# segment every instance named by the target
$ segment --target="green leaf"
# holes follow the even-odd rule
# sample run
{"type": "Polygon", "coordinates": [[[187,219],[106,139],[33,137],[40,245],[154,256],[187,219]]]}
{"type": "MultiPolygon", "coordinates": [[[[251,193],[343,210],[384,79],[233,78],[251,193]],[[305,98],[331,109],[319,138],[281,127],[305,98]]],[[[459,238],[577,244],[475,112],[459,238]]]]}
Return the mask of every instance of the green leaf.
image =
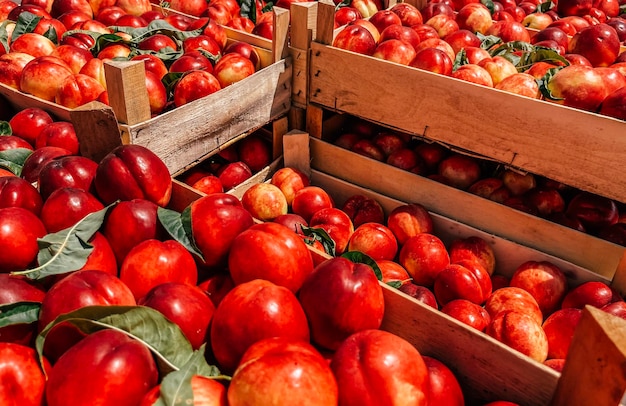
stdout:
{"type": "Polygon", "coordinates": [[[266,13],[264,12],[272,11],[274,6],[274,2],[270,1],[266,3],[261,10],[261,13],[266,13]]]}
{"type": "Polygon", "coordinates": [[[352,0],[343,0],[337,4],[335,8],[335,11],[339,10],[340,8],[347,7],[351,6],[352,0]]]}
{"type": "Polygon", "coordinates": [[[4,49],[4,53],[8,53],[10,51],[9,40],[9,34],[6,28],[8,24],[13,22],[6,20],[0,24],[0,44],[4,49]]]}
{"type": "Polygon", "coordinates": [[[6,168],[15,174],[15,175],[20,176],[25,162],[28,157],[33,153],[33,151],[25,148],[15,148],[1,151],[0,152],[0,167],[6,168]]]}
{"type": "Polygon", "coordinates": [[[117,203],[114,203],[101,210],[89,214],[75,224],[71,227],[55,233],[49,234],[42,238],[38,239],[39,251],[37,258],[39,264],[41,265],[35,268],[13,273],[13,274],[24,275],[31,279],[41,279],[48,276],[63,274],[77,270],[83,267],[87,261],[87,259],[93,250],[93,246],[88,243],[92,236],[99,230],[103,223],[106,213],[117,203]]]}
{"type": "Polygon", "coordinates": [[[14,41],[19,37],[24,34],[33,32],[39,21],[43,18],[27,11],[23,11],[25,12],[20,13],[17,20],[14,30],[12,34],[12,41],[14,41]]]}
{"type": "Polygon", "coordinates": [[[307,239],[305,239],[305,242],[310,245],[313,245],[315,241],[319,241],[322,245],[326,253],[331,256],[336,256],[336,243],[324,229],[317,227],[308,227],[301,225],[302,232],[307,239]]]}
{"type": "Polygon", "coordinates": [[[240,0],[240,13],[241,17],[245,17],[250,19],[256,24],[257,13],[256,4],[256,0],[240,0]]]}
{"type": "Polygon", "coordinates": [[[208,59],[209,59],[213,66],[218,62],[221,57],[221,55],[214,55],[208,51],[203,49],[197,49],[200,53],[208,59]]]}
{"type": "Polygon", "coordinates": [[[172,100],[174,92],[176,86],[179,81],[185,74],[184,72],[169,72],[164,75],[161,80],[165,87],[166,88],[167,100],[172,100]]]}
{"type": "Polygon", "coordinates": [[[22,324],[29,324],[37,322],[39,318],[39,313],[41,306],[41,302],[16,302],[14,303],[0,305],[0,328],[11,325],[22,324]]]}
{"type": "Polygon", "coordinates": [[[130,337],[141,342],[149,348],[155,356],[161,376],[180,369],[190,360],[193,354],[192,346],[178,326],[158,311],[144,306],[87,306],[72,312],[61,315],[48,325],[37,337],[35,343],[36,349],[41,358],[46,337],[54,326],[62,322],[70,323],[84,333],[89,334],[104,329],[113,329],[124,333],[130,337]]]}
{"type": "Polygon", "coordinates": [[[495,11],[495,7],[493,1],[491,0],[480,0],[481,4],[485,5],[489,10],[491,15],[493,15],[495,11]]]}
{"type": "Polygon", "coordinates": [[[491,49],[494,46],[498,44],[502,43],[502,39],[499,37],[492,35],[485,35],[479,32],[475,33],[481,41],[480,47],[483,49],[487,50],[491,49]]]}
{"type": "Polygon", "coordinates": [[[464,47],[457,52],[454,62],[453,60],[453,71],[457,71],[459,67],[463,65],[469,64],[469,60],[467,58],[466,51],[464,47]]]}
{"type": "Polygon", "coordinates": [[[55,44],[59,45],[59,40],[57,32],[55,28],[54,28],[51,24],[43,35],[45,37],[49,39],[55,44]]]}
{"type": "Polygon", "coordinates": [[[563,100],[563,98],[557,97],[553,95],[551,90],[549,87],[550,82],[553,78],[563,67],[558,67],[556,68],[552,68],[548,70],[544,76],[540,79],[538,81],[539,88],[541,92],[545,99],[555,101],[563,100]]]}
{"type": "Polygon", "coordinates": [[[535,47],[531,44],[527,42],[521,41],[509,41],[511,42],[504,43],[489,52],[492,57],[501,56],[507,53],[510,53],[518,51],[523,51],[530,52],[535,50],[535,47]]]}
{"type": "Polygon", "coordinates": [[[169,47],[164,48],[157,52],[153,50],[142,50],[137,48],[133,48],[128,58],[131,58],[137,55],[151,54],[157,57],[163,61],[167,66],[171,65],[174,61],[181,57],[185,53],[181,45],[177,51],[169,47]]]}
{"type": "Polygon", "coordinates": [[[341,257],[346,258],[355,263],[359,263],[364,264],[370,266],[373,270],[378,280],[382,281],[383,277],[382,272],[377,264],[374,259],[367,255],[359,251],[349,251],[341,255],[341,257]]]}
{"type": "Polygon", "coordinates": [[[398,289],[403,285],[403,282],[398,280],[394,280],[386,283],[389,286],[393,288],[398,289]]]}
{"type": "Polygon", "coordinates": [[[100,51],[110,45],[115,44],[121,43],[122,44],[126,44],[127,42],[124,38],[118,35],[114,34],[101,34],[97,36],[93,36],[95,40],[95,43],[91,51],[96,57],[100,51]]]}
{"type": "Polygon", "coordinates": [[[135,28],[135,27],[116,26],[108,27],[114,31],[121,32],[130,35],[132,39],[131,42],[137,44],[143,40],[157,33],[167,35],[176,40],[182,41],[184,39],[197,36],[203,32],[203,27],[196,30],[188,31],[184,31],[176,28],[166,21],[161,19],[151,21],[146,27],[135,28]]]}
{"type": "Polygon", "coordinates": [[[183,245],[183,246],[203,260],[204,260],[202,254],[193,241],[193,235],[191,225],[191,206],[189,206],[181,213],[176,212],[176,211],[159,207],[157,211],[157,215],[159,220],[171,237],[183,245]]]}
{"type": "Polygon", "coordinates": [[[194,404],[194,398],[191,383],[192,377],[197,375],[207,377],[216,377],[220,375],[220,370],[216,367],[208,364],[205,358],[205,344],[193,354],[189,361],[178,370],[170,373],[163,378],[160,389],[160,397],[154,405],[172,406],[177,405],[190,405],[194,404]]]}
{"type": "Polygon", "coordinates": [[[8,121],[0,121],[0,136],[5,135],[11,135],[13,134],[12,129],[8,121]]]}
{"type": "Polygon", "coordinates": [[[548,11],[554,7],[554,3],[552,1],[548,0],[549,1],[543,2],[537,6],[537,10],[536,11],[540,13],[544,13],[548,11]]]}

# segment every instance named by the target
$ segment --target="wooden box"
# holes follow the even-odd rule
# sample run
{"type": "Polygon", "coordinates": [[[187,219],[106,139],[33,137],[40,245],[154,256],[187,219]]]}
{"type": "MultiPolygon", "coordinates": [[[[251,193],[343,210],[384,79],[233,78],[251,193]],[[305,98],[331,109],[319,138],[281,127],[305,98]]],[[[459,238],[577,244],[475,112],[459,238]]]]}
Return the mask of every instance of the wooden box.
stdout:
{"type": "MultiPolygon", "coordinates": [[[[623,391],[626,377],[623,371],[614,369],[624,360],[624,338],[626,327],[624,321],[591,308],[585,311],[567,362],[562,375],[551,369],[513,350],[483,333],[479,332],[387,285],[382,284],[385,300],[385,314],[381,328],[405,338],[423,354],[433,356],[447,364],[459,379],[464,391],[467,405],[479,404],[498,399],[504,399],[524,405],[549,405],[596,404],[617,405],[623,391]],[[587,380],[581,383],[578,378],[584,372],[587,380]],[[605,345],[600,348],[594,344],[599,339],[605,345]],[[603,403],[594,403],[602,398],[603,403]]],[[[611,281],[575,265],[533,249],[481,231],[432,212],[436,233],[447,243],[456,238],[476,235],[487,239],[492,245],[496,254],[498,272],[510,276],[517,265],[526,260],[548,260],[565,270],[574,284],[589,280],[611,281]]],[[[365,194],[378,200],[387,213],[404,202],[390,198],[311,168],[309,164],[309,138],[307,133],[293,131],[284,136],[284,161],[286,166],[295,166],[311,175],[311,183],[327,190],[339,204],[353,194],[365,194]]],[[[175,180],[170,208],[181,211],[202,195],[175,180]]]]}
{"type": "Polygon", "coordinates": [[[41,107],[61,120],[71,120],[75,125],[81,146],[81,154],[97,161],[118,145],[127,144],[138,144],[151,149],[165,162],[171,174],[175,175],[217,149],[223,144],[234,138],[253,131],[289,112],[291,93],[291,59],[286,54],[286,42],[289,20],[288,10],[275,8],[275,37],[270,48],[265,48],[270,42],[259,37],[228,29],[229,39],[244,40],[255,46],[261,57],[263,68],[251,76],[213,94],[150,119],[147,94],[143,80],[143,64],[134,62],[126,63],[109,63],[105,65],[111,108],[96,101],[72,110],[34,97],[0,84],[0,91],[16,108],[41,107]]]}
{"type": "MultiPolygon", "coordinates": [[[[311,132],[310,147],[311,167],[347,181],[376,191],[380,193],[400,200],[420,203],[430,210],[482,230],[556,256],[590,270],[611,280],[615,275],[621,275],[626,265],[626,248],[607,241],[560,225],[458,189],[446,185],[358,154],[334,145],[327,141],[337,135],[336,130],[346,118],[344,114],[338,114],[326,120],[321,121],[321,111],[309,115],[311,132]]],[[[626,282],[619,281],[618,286],[622,293],[626,293],[626,282]]]]}
{"type": "MultiPolygon", "coordinates": [[[[626,374],[615,369],[624,360],[626,323],[595,309],[586,309],[563,373],[568,378],[559,380],[560,374],[448,316],[382,283],[385,297],[385,313],[382,328],[408,340],[424,354],[436,357],[451,367],[459,379],[467,397],[467,404],[478,404],[497,399],[504,399],[524,405],[537,405],[596,404],[595,399],[602,399],[608,405],[617,405],[625,387],[626,374]],[[590,382],[580,383],[577,376],[585,370],[590,382]],[[606,343],[606,347],[595,347],[593,339],[606,343]]],[[[496,254],[497,272],[509,276],[519,264],[527,260],[546,260],[558,265],[566,272],[572,286],[592,279],[611,283],[610,278],[605,278],[581,267],[539,251],[469,226],[431,211],[436,233],[446,244],[458,237],[479,236],[490,242],[496,254]]],[[[284,160],[286,166],[294,166],[310,174],[312,184],[322,187],[330,193],[339,205],[353,194],[362,194],[375,198],[383,207],[386,213],[404,203],[309,167],[309,157],[314,157],[313,146],[317,140],[310,138],[308,143],[303,140],[308,134],[294,131],[284,136],[284,160]]]]}
{"type": "MultiPolygon", "coordinates": [[[[382,284],[385,298],[385,313],[382,328],[409,340],[422,354],[433,356],[447,364],[456,373],[467,397],[467,404],[481,404],[498,399],[511,401],[524,405],[549,405],[555,397],[554,404],[565,405],[573,399],[568,393],[566,402],[563,393],[555,398],[560,374],[549,368],[515,351],[481,332],[477,331],[389,286],[382,284]]],[[[560,267],[567,275],[572,286],[595,279],[610,284],[611,280],[574,264],[540,251],[483,231],[430,210],[434,225],[434,234],[440,237],[447,246],[453,239],[478,236],[487,240],[493,247],[496,257],[496,272],[510,277],[519,265],[528,260],[549,261],[560,267]]],[[[355,194],[362,194],[376,199],[382,206],[386,214],[407,201],[397,200],[338,178],[315,168],[316,157],[315,146],[319,141],[302,132],[293,131],[284,136],[284,161],[286,166],[293,166],[310,174],[312,184],[324,188],[333,198],[339,208],[346,199],[355,194]]],[[[625,374],[611,383],[605,382],[593,389],[602,392],[614,383],[623,393],[625,374]]],[[[582,368],[579,362],[571,367],[567,388],[571,390],[574,385],[577,368],[582,368]]],[[[589,341],[583,340],[586,356],[599,354],[589,341]]],[[[587,402],[592,397],[582,397],[579,404],[596,404],[587,402]]],[[[343,157],[344,167],[352,166],[353,162],[343,157]]],[[[587,388],[586,396],[596,396],[587,388]]],[[[596,317],[607,318],[607,314],[601,313],[596,317]]],[[[370,168],[369,174],[378,170],[370,168]]],[[[592,330],[601,335],[598,328],[592,330]]],[[[620,325],[626,322],[616,321],[620,325]]],[[[577,357],[581,354],[573,351],[577,357]]],[[[626,344],[622,339],[622,347],[626,344]]]]}
{"type": "MultiPolygon", "coordinates": [[[[282,117],[263,127],[255,131],[251,135],[257,135],[268,141],[271,145],[272,151],[272,162],[267,166],[255,173],[251,177],[234,188],[225,192],[241,198],[247,189],[255,184],[265,182],[269,180],[276,170],[283,166],[282,153],[283,137],[288,129],[288,121],[287,117],[282,117]]],[[[223,144],[215,151],[207,157],[207,161],[211,160],[211,156],[218,152],[235,144],[243,138],[244,135],[234,138],[223,144]]],[[[194,193],[204,197],[204,193],[194,190],[194,193]]],[[[185,176],[184,172],[180,175],[185,176]]],[[[200,166],[204,165],[201,162],[200,166]]]]}
{"type": "Polygon", "coordinates": [[[311,42],[308,69],[310,103],[337,111],[346,112],[387,126],[480,154],[516,168],[547,177],[572,186],[626,203],[626,179],[622,174],[622,163],[626,157],[626,123],[619,120],[509,93],[332,47],[333,33],[332,5],[320,1],[314,42],[311,42]]]}

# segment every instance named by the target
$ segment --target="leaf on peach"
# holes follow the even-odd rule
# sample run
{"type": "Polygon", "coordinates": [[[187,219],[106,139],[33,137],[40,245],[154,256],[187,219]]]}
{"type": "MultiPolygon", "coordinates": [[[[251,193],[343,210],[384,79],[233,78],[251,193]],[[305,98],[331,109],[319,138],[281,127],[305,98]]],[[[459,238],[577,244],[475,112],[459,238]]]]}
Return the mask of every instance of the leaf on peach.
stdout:
{"type": "Polygon", "coordinates": [[[219,377],[220,373],[218,368],[207,363],[205,356],[205,345],[202,345],[199,349],[195,351],[189,361],[178,370],[168,374],[162,379],[160,390],[160,396],[154,404],[154,406],[167,406],[179,404],[194,404],[194,399],[191,381],[194,376],[198,375],[206,377],[219,377]]]}
{"type": "Polygon", "coordinates": [[[94,247],[88,242],[102,225],[106,214],[116,203],[96,212],[90,213],[71,227],[55,233],[48,234],[42,238],[38,239],[39,252],[37,256],[39,267],[13,273],[17,275],[24,275],[31,279],[38,280],[48,276],[68,273],[83,268],[94,247]]]}
{"type": "Polygon", "coordinates": [[[194,242],[191,225],[191,206],[189,206],[181,213],[176,212],[176,211],[159,207],[157,211],[157,216],[159,220],[171,237],[183,245],[187,250],[196,255],[204,261],[202,254],[194,242]]]}
{"type": "Polygon", "coordinates": [[[351,261],[351,262],[363,264],[371,267],[378,280],[382,281],[383,277],[382,272],[379,267],[375,260],[366,254],[362,252],[358,251],[348,251],[341,255],[341,257],[345,258],[351,261]]]}
{"type": "Polygon", "coordinates": [[[41,306],[41,302],[16,302],[7,304],[0,305],[0,328],[11,325],[24,324],[29,324],[37,322],[39,317],[39,313],[41,306]]]}
{"type": "Polygon", "coordinates": [[[156,310],[145,306],[87,306],[66,314],[61,315],[46,326],[36,338],[35,347],[40,357],[42,356],[45,340],[52,328],[62,322],[66,322],[74,326],[84,333],[89,334],[104,329],[115,329],[143,343],[155,356],[161,376],[180,369],[187,364],[192,357],[194,352],[191,345],[178,325],[168,320],[163,314],[156,310]]]}
{"type": "Polygon", "coordinates": [[[17,176],[21,176],[21,175],[25,160],[31,155],[33,151],[25,148],[14,148],[9,150],[0,151],[0,167],[4,167],[13,173],[17,176]]]}
{"type": "Polygon", "coordinates": [[[11,36],[11,42],[15,41],[18,37],[24,34],[33,32],[39,21],[43,18],[27,11],[25,11],[19,14],[15,27],[11,36]]]}

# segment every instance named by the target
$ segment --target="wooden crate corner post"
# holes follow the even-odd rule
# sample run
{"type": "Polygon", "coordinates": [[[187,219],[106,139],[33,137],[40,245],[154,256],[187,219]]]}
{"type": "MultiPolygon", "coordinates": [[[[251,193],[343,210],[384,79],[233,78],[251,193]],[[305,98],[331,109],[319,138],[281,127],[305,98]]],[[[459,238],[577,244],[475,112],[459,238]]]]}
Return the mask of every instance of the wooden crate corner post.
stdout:
{"type": "Polygon", "coordinates": [[[333,1],[329,0],[320,0],[319,3],[317,17],[317,29],[314,37],[316,42],[327,45],[331,45],[333,41],[335,5],[333,1]]]}
{"type": "Polygon", "coordinates": [[[310,157],[309,134],[299,130],[293,130],[284,135],[283,140],[283,152],[284,166],[296,168],[306,174],[310,179],[311,175],[310,157]]]}
{"type": "Polygon", "coordinates": [[[121,135],[116,117],[111,107],[99,102],[91,102],[70,111],[70,117],[79,141],[80,151],[81,155],[98,162],[114,149],[122,144],[121,135]]]}
{"type": "Polygon", "coordinates": [[[286,58],[288,54],[288,45],[290,12],[286,9],[278,7],[274,7],[273,21],[274,31],[272,39],[273,58],[273,62],[277,62],[282,59],[286,58]]]}
{"type": "Polygon", "coordinates": [[[571,343],[566,362],[557,386],[551,405],[556,406],[599,405],[608,406],[619,405],[626,389],[626,320],[590,306],[586,306],[571,343]]]}
{"type": "Polygon", "coordinates": [[[310,44],[315,35],[315,31],[317,27],[317,16],[318,2],[310,1],[304,2],[292,3],[290,10],[291,14],[290,41],[290,47],[289,49],[293,64],[292,89],[292,104],[301,109],[305,109],[308,101],[308,85],[310,44]]]}
{"type": "Polygon", "coordinates": [[[145,65],[143,61],[107,61],[104,65],[110,104],[117,118],[120,122],[128,125],[132,125],[149,120],[151,117],[150,105],[145,76],[145,65]]]}

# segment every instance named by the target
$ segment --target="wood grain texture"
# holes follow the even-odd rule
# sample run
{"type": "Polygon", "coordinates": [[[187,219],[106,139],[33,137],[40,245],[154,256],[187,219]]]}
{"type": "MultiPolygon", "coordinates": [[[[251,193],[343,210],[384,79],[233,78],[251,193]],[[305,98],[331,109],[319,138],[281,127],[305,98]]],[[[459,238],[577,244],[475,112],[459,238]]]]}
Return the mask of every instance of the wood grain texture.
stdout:
{"type": "Polygon", "coordinates": [[[626,320],[606,313],[599,309],[588,306],[583,310],[583,315],[575,332],[561,376],[551,406],[585,406],[592,405],[615,406],[619,405],[626,389],[626,320]]]}
{"type": "Polygon", "coordinates": [[[99,102],[91,102],[70,111],[70,117],[79,140],[80,154],[97,162],[103,158],[111,151],[122,144],[121,136],[117,120],[113,111],[110,107],[99,102]]]}
{"type": "Polygon", "coordinates": [[[205,194],[178,180],[174,179],[172,181],[172,193],[170,201],[168,205],[169,209],[181,212],[188,206],[193,202],[206,195],[205,194]]]}
{"type": "Polygon", "coordinates": [[[125,124],[132,125],[149,120],[151,116],[149,96],[146,86],[145,69],[145,63],[142,61],[115,61],[111,60],[104,63],[105,76],[109,98],[109,102],[114,111],[119,122],[125,124]]]}
{"type": "Polygon", "coordinates": [[[310,63],[310,101],[328,108],[348,113],[407,132],[475,152],[506,164],[626,203],[626,178],[622,173],[622,163],[626,158],[626,122],[543,101],[527,98],[424,71],[353,53],[313,42],[310,63]]]}
{"type": "Polygon", "coordinates": [[[400,200],[422,204],[429,210],[496,235],[551,254],[588,269],[610,280],[616,272],[625,253],[625,248],[505,206],[481,197],[439,183],[403,170],[351,152],[318,139],[311,137],[311,155],[313,168],[400,200]]]}
{"type": "Polygon", "coordinates": [[[285,166],[295,168],[310,176],[311,172],[310,161],[310,149],[308,139],[309,138],[308,133],[298,130],[293,130],[283,136],[283,155],[285,166]]]}
{"type": "Polygon", "coordinates": [[[287,57],[288,53],[289,30],[290,16],[289,10],[279,7],[273,7],[273,33],[272,40],[273,62],[276,62],[287,57]]]}
{"type": "Polygon", "coordinates": [[[308,61],[310,44],[315,34],[316,27],[318,2],[304,2],[300,3],[292,3],[291,8],[291,17],[290,46],[289,50],[293,63],[292,104],[304,108],[306,107],[308,99],[308,71],[309,73],[308,61]]]}
{"type": "Polygon", "coordinates": [[[4,96],[16,110],[22,110],[31,107],[41,108],[58,120],[70,121],[70,109],[64,107],[59,105],[25,93],[23,93],[16,89],[2,83],[0,83],[0,95],[4,96]]]}
{"type": "Polygon", "coordinates": [[[262,69],[249,77],[208,96],[167,112],[143,123],[132,126],[120,126],[123,134],[129,137],[130,143],[142,145],[152,150],[163,160],[172,174],[178,173],[184,168],[197,161],[231,139],[240,135],[257,129],[289,111],[291,90],[291,72],[290,59],[287,58],[262,69]]]}

